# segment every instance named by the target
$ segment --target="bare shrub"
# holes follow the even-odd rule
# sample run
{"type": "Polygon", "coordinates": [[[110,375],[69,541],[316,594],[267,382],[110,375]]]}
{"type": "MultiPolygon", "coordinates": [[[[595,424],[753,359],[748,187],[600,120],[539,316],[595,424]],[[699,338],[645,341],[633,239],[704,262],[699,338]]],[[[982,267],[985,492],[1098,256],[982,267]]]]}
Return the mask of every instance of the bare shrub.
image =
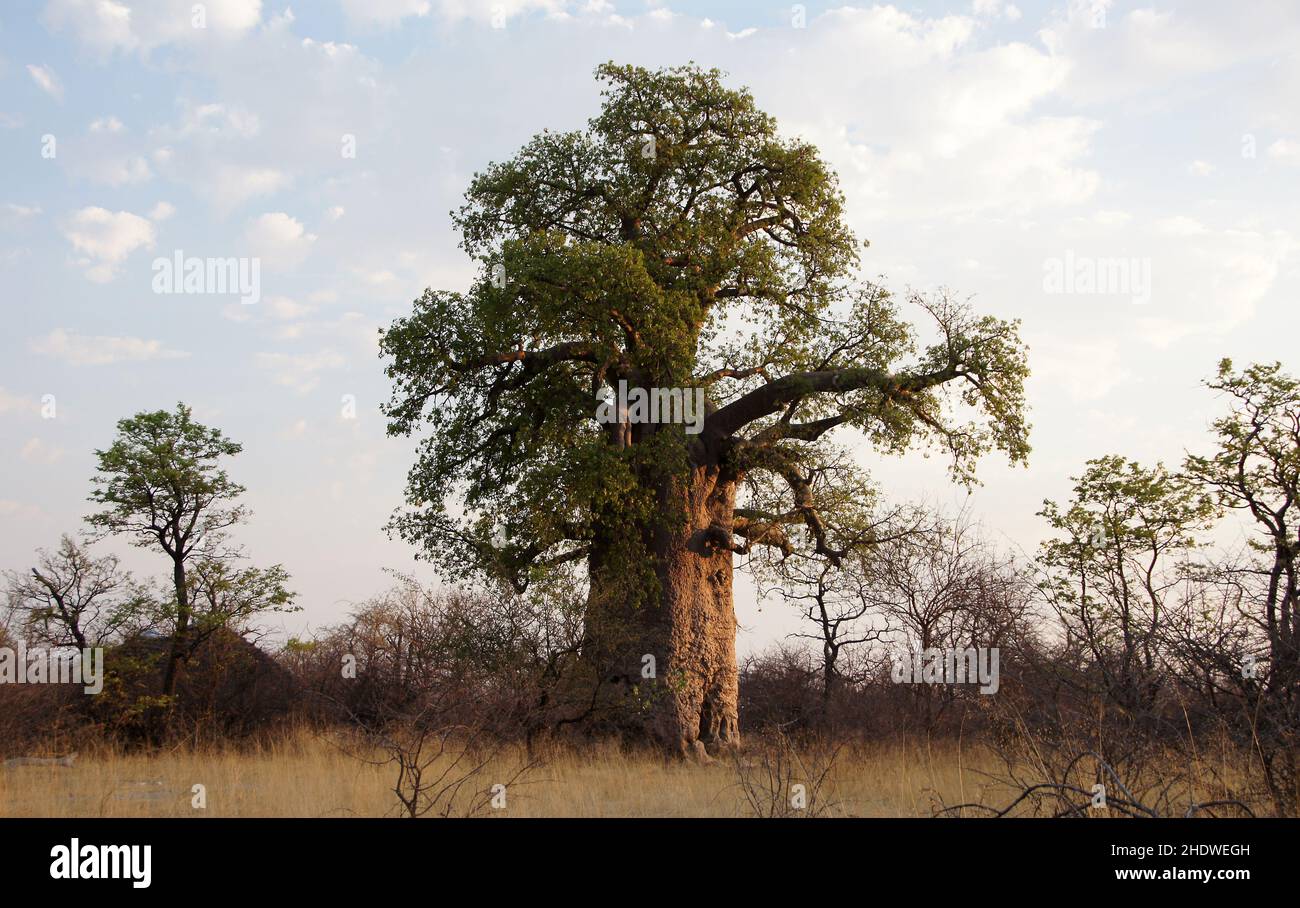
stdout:
{"type": "Polygon", "coordinates": [[[819,737],[811,737],[798,743],[780,730],[772,729],[747,742],[743,750],[734,751],[730,757],[743,804],[752,816],[767,818],[821,817],[834,811],[838,805],[833,799],[833,772],[844,743],[830,743],[819,737]]]}
{"type": "Polygon", "coordinates": [[[505,741],[501,736],[480,725],[466,725],[447,721],[447,713],[460,712],[446,698],[446,690],[412,714],[392,717],[382,724],[362,726],[350,750],[365,762],[392,767],[396,774],[391,785],[402,815],[413,818],[431,815],[445,818],[483,815],[495,807],[506,808],[509,788],[523,782],[526,776],[540,766],[540,760],[505,741]]]}
{"type": "Polygon", "coordinates": [[[438,714],[447,724],[479,728],[530,745],[560,724],[574,707],[565,692],[578,658],[581,620],[561,606],[508,594],[428,590],[404,576],[393,590],[360,606],[349,621],[308,640],[290,640],[280,658],[315,700],[315,716],[323,721],[340,720],[370,729],[419,715],[435,700],[438,714]]]}

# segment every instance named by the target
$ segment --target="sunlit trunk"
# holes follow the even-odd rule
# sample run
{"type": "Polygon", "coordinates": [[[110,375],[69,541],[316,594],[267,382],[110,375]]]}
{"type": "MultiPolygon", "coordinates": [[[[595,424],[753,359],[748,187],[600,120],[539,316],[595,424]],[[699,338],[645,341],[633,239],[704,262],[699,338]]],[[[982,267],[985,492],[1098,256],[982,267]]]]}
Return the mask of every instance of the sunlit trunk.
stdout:
{"type": "Polygon", "coordinates": [[[700,758],[738,744],[738,672],[735,650],[736,622],[733,598],[733,557],[730,545],[736,483],[721,479],[717,465],[694,466],[688,478],[669,481],[658,493],[663,514],[684,519],[664,521],[652,527],[618,527],[617,531],[641,535],[638,542],[648,550],[658,588],[654,595],[638,603],[638,590],[620,582],[629,574],[613,554],[626,539],[612,538],[594,548],[591,558],[592,591],[588,618],[591,655],[599,660],[607,688],[603,700],[618,704],[622,726],[641,732],[673,754],[700,758]]]}

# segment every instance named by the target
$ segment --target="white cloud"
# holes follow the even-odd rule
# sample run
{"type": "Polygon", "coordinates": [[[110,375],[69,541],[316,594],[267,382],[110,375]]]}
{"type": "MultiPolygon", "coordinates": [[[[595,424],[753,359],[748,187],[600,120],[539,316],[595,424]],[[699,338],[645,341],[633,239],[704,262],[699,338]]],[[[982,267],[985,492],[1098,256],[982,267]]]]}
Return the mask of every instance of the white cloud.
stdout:
{"type": "Polygon", "coordinates": [[[66,26],[72,29],[82,41],[104,51],[135,48],[136,42],[131,29],[132,9],[125,3],[114,0],[51,0],[45,11],[45,21],[52,29],[59,30],[66,26]]]}
{"type": "Polygon", "coordinates": [[[154,225],[146,219],[126,211],[111,212],[104,208],[91,206],[74,212],[63,227],[63,233],[79,257],[74,261],[85,268],[87,277],[96,282],[108,282],[116,276],[120,265],[132,252],[141,247],[150,248],[154,246],[156,235],[154,225]]]}
{"type": "Polygon", "coordinates": [[[362,278],[366,283],[373,285],[382,285],[396,282],[398,279],[396,274],[391,269],[379,269],[372,271],[358,270],[358,276],[362,278]]]}
{"type": "Polygon", "coordinates": [[[987,46],[975,40],[978,20],[958,15],[927,18],[884,5],[866,9],[839,7],[811,20],[792,48],[786,30],[767,30],[749,39],[756,47],[718,60],[737,84],[749,84],[763,107],[777,115],[785,132],[798,134],[815,144],[840,175],[845,192],[861,219],[877,223],[886,218],[935,218],[991,210],[1023,212],[1090,200],[1101,183],[1097,172],[1085,164],[1098,121],[1048,108],[1070,76],[1070,62],[1020,41],[987,46]],[[760,66],[754,61],[784,59],[782,66],[760,66]]]}
{"type": "Polygon", "coordinates": [[[164,127],[154,131],[154,135],[161,140],[172,142],[197,137],[213,137],[246,139],[255,137],[261,132],[261,123],[257,115],[240,106],[216,102],[202,104],[186,103],[183,107],[179,121],[173,126],[164,127]]]}
{"type": "Polygon", "coordinates": [[[10,519],[19,520],[28,523],[45,518],[45,514],[39,506],[6,499],[0,499],[0,516],[10,519]]]}
{"type": "Polygon", "coordinates": [[[39,438],[33,437],[24,444],[20,451],[20,458],[28,463],[52,464],[61,459],[64,453],[63,449],[46,443],[39,438]]]}
{"type": "Polygon", "coordinates": [[[91,122],[89,126],[89,131],[93,133],[121,133],[125,128],[121,121],[114,116],[102,117],[91,122]]]}
{"type": "MultiPolygon", "coordinates": [[[[180,99],[178,117],[172,123],[150,130],[149,137],[155,145],[152,158],[159,172],[168,179],[188,186],[224,215],[251,200],[280,191],[291,185],[292,180],[281,164],[303,153],[301,143],[292,149],[281,148],[264,134],[264,117],[246,103],[220,101],[202,102],[180,99]]],[[[243,53],[242,44],[231,48],[230,54],[243,53]]],[[[224,56],[230,66],[239,67],[240,63],[224,56]]],[[[264,101],[267,96],[263,87],[259,91],[264,101]]]]}
{"type": "Polygon", "coordinates": [[[261,20],[261,0],[206,0],[201,5],[188,0],[49,0],[43,17],[48,27],[57,32],[68,31],[83,45],[105,57],[117,52],[148,52],[166,44],[196,44],[206,39],[233,39],[241,37],[257,26],[261,20]],[[196,6],[202,7],[202,19],[196,18],[196,6]]]}
{"type": "Polygon", "coordinates": [[[271,372],[273,380],[300,393],[305,393],[313,389],[319,384],[321,372],[340,368],[346,364],[347,359],[334,350],[326,349],[315,353],[305,354],[294,354],[262,352],[257,355],[256,360],[258,366],[271,372]]]}
{"type": "Polygon", "coordinates": [[[1300,238],[1286,232],[1237,229],[1217,229],[1189,219],[1172,218],[1157,224],[1151,241],[1153,306],[1137,320],[1138,336],[1158,348],[1165,348],[1191,337],[1219,338],[1252,320],[1259,305],[1275,287],[1284,267],[1300,250],[1300,238]]]}
{"type": "Polygon", "coordinates": [[[256,307],[236,302],[224,306],[221,310],[221,315],[228,320],[238,323],[243,323],[252,322],[254,319],[253,311],[256,307]]]}
{"type": "Polygon", "coordinates": [[[114,158],[115,157],[96,155],[82,165],[81,173],[92,181],[114,187],[142,183],[152,179],[153,173],[146,160],[137,154],[114,158]]]}
{"type": "Polygon", "coordinates": [[[1162,95],[1166,104],[1174,93],[1188,92],[1191,98],[1201,97],[1193,76],[1223,71],[1241,62],[1264,60],[1276,54],[1288,54],[1300,38],[1300,23],[1289,0],[1261,0],[1248,4],[1225,4],[1204,0],[1184,4],[1176,11],[1140,7],[1126,11],[1106,2],[1103,28],[1094,26],[1094,12],[1098,5],[1094,0],[1071,0],[1063,12],[1054,13],[1054,19],[1038,35],[1053,55],[1070,65],[1072,76],[1062,92],[1071,99],[1087,103],[1101,103],[1113,100],[1131,102],[1136,95],[1162,95]]]}
{"type": "MultiPolygon", "coordinates": [[[[260,315],[265,320],[283,323],[302,319],[314,312],[316,307],[282,296],[270,296],[254,307],[235,303],[223,308],[222,313],[229,320],[241,323],[253,321],[260,315]]],[[[275,335],[283,339],[295,337],[301,334],[300,325],[280,326],[275,335]]]]}
{"type": "Polygon", "coordinates": [[[41,65],[29,64],[26,68],[33,81],[44,91],[57,101],[63,101],[64,92],[62,84],[52,69],[47,66],[41,65]]]}
{"type": "Polygon", "coordinates": [[[4,388],[0,386],[0,414],[9,413],[39,413],[41,408],[38,401],[9,393],[4,388]]]}
{"type": "Polygon", "coordinates": [[[98,184],[118,187],[146,182],[154,176],[153,171],[142,151],[130,138],[124,125],[114,116],[97,118],[88,125],[86,138],[75,138],[73,151],[69,156],[69,170],[76,176],[98,184]]]}
{"type": "MultiPolygon", "coordinates": [[[[282,14],[235,42],[217,42],[176,54],[179,67],[192,74],[203,93],[188,88],[179,93],[171,120],[147,131],[153,148],[151,162],[158,175],[197,194],[225,218],[248,204],[298,186],[327,185],[350,177],[364,180],[380,153],[393,154],[380,123],[391,125],[391,91],[384,68],[353,45],[339,41],[321,41],[293,34],[297,24],[282,14]],[[340,153],[343,135],[354,135],[361,150],[356,159],[344,159],[340,153]]],[[[350,198],[330,191],[330,205],[348,204],[350,198]]],[[[261,210],[280,207],[261,201],[261,210]]]]}
{"type": "Polygon", "coordinates": [[[1021,11],[1014,5],[1003,0],[974,0],[972,7],[973,14],[979,17],[991,18],[1004,17],[1012,22],[1021,18],[1021,11]]]}
{"type": "MultiPolygon", "coordinates": [[[[498,14],[505,21],[531,12],[541,12],[554,18],[565,18],[567,9],[572,5],[564,0],[497,0],[491,3],[486,3],[479,0],[437,0],[438,11],[441,16],[450,21],[471,20],[481,23],[491,23],[498,14]]],[[[429,5],[421,0],[383,0],[377,5],[397,8],[429,5]]],[[[589,0],[586,7],[596,13],[608,13],[609,7],[598,0],[589,0]]],[[[362,6],[366,0],[344,0],[346,5],[362,6]]]]}
{"type": "Polygon", "coordinates": [[[341,0],[342,7],[350,22],[358,25],[389,28],[397,25],[406,18],[428,16],[431,10],[430,0],[341,0]]]}
{"type": "Polygon", "coordinates": [[[307,233],[302,223],[283,212],[264,213],[249,224],[245,232],[245,238],[254,255],[262,259],[268,267],[290,268],[301,262],[309,253],[317,238],[314,234],[307,233]]]}
{"type": "Polygon", "coordinates": [[[9,202],[0,207],[0,221],[8,225],[15,225],[26,221],[41,214],[43,209],[38,205],[25,205],[9,202]]]}
{"type": "Polygon", "coordinates": [[[1091,217],[1091,221],[1096,224],[1102,226],[1117,226],[1126,224],[1132,221],[1132,215],[1128,212],[1112,210],[1099,210],[1091,217]]]}
{"type": "Polygon", "coordinates": [[[303,317],[314,311],[314,307],[299,303],[286,297],[277,296],[268,298],[265,303],[265,309],[272,317],[281,320],[290,320],[303,317]]]}
{"type": "Polygon", "coordinates": [[[1208,228],[1202,223],[1191,217],[1177,215],[1157,220],[1155,227],[1157,232],[1164,235],[1179,237],[1202,236],[1209,232],[1208,228]]]}
{"type": "MultiPolygon", "coordinates": [[[[1112,339],[1090,341],[1066,340],[1057,337],[1036,335],[1028,338],[1032,368],[1031,388],[1041,384],[1053,386],[1074,403],[1089,403],[1102,400],[1114,390],[1130,381],[1135,374],[1123,358],[1118,343],[1112,339]]],[[[1054,395],[1044,391],[1042,398],[1051,400],[1054,395]]]]}
{"type": "Polygon", "coordinates": [[[1269,157],[1276,159],[1289,164],[1300,164],[1300,141],[1284,138],[1275,141],[1269,145],[1266,151],[1269,157]]]}
{"type": "MultiPolygon", "coordinates": [[[[1145,360],[1152,348],[1165,350],[1194,339],[1221,343],[1232,333],[1251,323],[1261,304],[1284,285],[1282,278],[1300,247],[1300,236],[1285,231],[1234,224],[1226,226],[1207,214],[1196,217],[1183,214],[1131,217],[1107,223],[1094,216],[1064,222],[1054,231],[1047,224],[1028,231],[1003,252],[1024,262],[1043,252],[1042,265],[1070,254],[1077,265],[1107,261],[1128,275],[1115,286],[1093,293],[1047,293],[1042,269],[1036,276],[1038,306],[1026,311],[1025,324],[1038,335],[1065,338],[1076,345],[1105,344],[1118,335],[1145,346],[1125,353],[1145,360]]],[[[1049,345],[1044,353],[1035,347],[1030,353],[1035,374],[1059,371],[1062,354],[1049,345]]],[[[1133,362],[1124,362],[1127,369],[1145,375],[1133,362]]],[[[1111,366],[1095,370],[1097,376],[1109,375],[1111,366]]]]}
{"type": "Polygon", "coordinates": [[[354,57],[359,54],[359,49],[353,44],[329,41],[319,42],[309,38],[303,38],[301,42],[302,47],[311,51],[318,52],[328,58],[341,60],[345,58],[354,57]]]}
{"type": "Polygon", "coordinates": [[[28,347],[35,353],[56,358],[70,365],[80,366],[176,359],[190,356],[185,352],[166,348],[161,341],[127,336],[94,336],[70,334],[62,329],[56,329],[44,337],[32,339],[28,347]]]}
{"type": "Polygon", "coordinates": [[[286,187],[290,181],[286,174],[274,168],[245,168],[234,166],[223,166],[218,168],[209,183],[199,182],[199,188],[218,208],[230,209],[256,197],[272,194],[286,187]]]}
{"type": "Polygon", "coordinates": [[[166,220],[170,218],[175,214],[175,207],[166,201],[159,201],[151,210],[149,214],[150,220],[157,222],[166,220]]]}

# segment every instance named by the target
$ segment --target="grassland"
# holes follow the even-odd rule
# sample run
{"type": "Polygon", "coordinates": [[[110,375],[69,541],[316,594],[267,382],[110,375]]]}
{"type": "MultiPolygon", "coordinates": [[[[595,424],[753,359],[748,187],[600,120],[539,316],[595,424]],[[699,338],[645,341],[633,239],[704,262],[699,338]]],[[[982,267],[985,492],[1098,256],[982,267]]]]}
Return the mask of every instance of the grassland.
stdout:
{"type": "MultiPolygon", "coordinates": [[[[22,766],[0,771],[0,816],[52,816],[158,817],[395,816],[401,811],[393,789],[397,769],[377,753],[360,753],[328,738],[304,733],[254,749],[180,749],[156,755],[108,749],[80,755],[72,767],[22,766]],[[194,785],[204,785],[207,805],[201,810],[192,806],[194,785]]],[[[542,756],[538,765],[508,787],[505,810],[486,810],[491,816],[652,817],[728,817],[752,815],[736,763],[722,760],[707,766],[666,761],[652,756],[622,753],[612,746],[580,750],[556,749],[542,756]]],[[[953,749],[882,747],[842,752],[822,793],[829,815],[888,816],[929,816],[941,796],[949,804],[991,795],[980,765],[953,749]]],[[[488,765],[471,785],[489,788],[495,778],[513,777],[522,755],[507,752],[488,765]]],[[[755,780],[766,777],[763,768],[752,767],[755,780]]]]}
{"type": "MultiPolygon", "coordinates": [[[[1002,764],[980,748],[902,743],[844,747],[830,765],[804,755],[777,767],[752,751],[705,766],[621,751],[616,747],[554,748],[540,754],[525,774],[516,776],[526,757],[513,749],[491,756],[480,771],[469,776],[451,815],[465,814],[464,804],[499,781],[508,781],[504,810],[486,806],[480,813],[492,817],[739,817],[778,813],[870,817],[931,817],[939,807],[965,803],[1005,806],[1018,794],[1002,781],[1002,764]],[[791,783],[809,780],[813,810],[784,811],[791,783]],[[824,784],[814,780],[827,765],[824,784]]],[[[399,817],[404,811],[394,791],[398,768],[384,754],[320,733],[299,732],[258,747],[184,748],[153,754],[109,748],[81,754],[72,766],[19,766],[0,770],[0,817],[399,817]],[[202,785],[206,805],[195,808],[195,785],[202,785]]],[[[1192,781],[1194,801],[1221,796],[1217,785],[1197,783],[1196,778],[1222,777],[1231,767],[1220,764],[1214,773],[1196,771],[1192,781]]],[[[424,779],[437,778],[449,763],[446,758],[429,763],[424,779]]],[[[446,778],[455,779],[467,773],[454,768],[446,778]]]]}

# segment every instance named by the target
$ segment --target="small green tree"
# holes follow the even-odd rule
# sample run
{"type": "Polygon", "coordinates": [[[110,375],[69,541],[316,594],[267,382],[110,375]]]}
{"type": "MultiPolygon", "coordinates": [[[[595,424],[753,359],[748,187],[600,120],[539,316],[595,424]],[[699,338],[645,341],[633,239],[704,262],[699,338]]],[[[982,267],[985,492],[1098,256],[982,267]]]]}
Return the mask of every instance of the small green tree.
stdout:
{"type": "Polygon", "coordinates": [[[86,519],[103,534],[128,536],[136,546],[160,549],[171,560],[171,587],[174,597],[174,630],[164,670],[161,693],[166,698],[173,694],[180,665],[190,650],[193,585],[188,575],[188,567],[197,556],[211,557],[220,544],[225,530],[247,519],[247,508],[235,502],[245,488],[231,480],[217,461],[237,454],[243,449],[218,430],[194,422],[191,409],[180,402],[174,411],[143,412],[118,422],[116,439],[107,450],[97,450],[98,470],[90,500],[103,508],[86,519]]]}
{"type": "Polygon", "coordinates": [[[1238,371],[1226,358],[1206,386],[1227,398],[1231,412],[1212,423],[1218,446],[1211,455],[1188,455],[1185,469],[1224,506],[1247,515],[1258,532],[1248,541],[1252,554],[1247,564],[1233,568],[1224,579],[1241,592],[1239,607],[1252,628],[1260,653],[1220,653],[1212,664],[1225,689],[1237,691],[1252,748],[1260,759],[1278,813],[1293,816],[1300,810],[1300,382],[1283,371],[1280,363],[1254,364],[1238,371]],[[1258,671],[1247,661],[1260,655],[1258,671]]]}
{"type": "MultiPolygon", "coordinates": [[[[191,615],[186,644],[190,653],[203,644],[213,633],[222,628],[242,629],[249,619],[261,614],[297,612],[300,608],[292,604],[297,595],[286,587],[290,576],[281,564],[264,568],[238,565],[239,553],[223,553],[219,556],[206,557],[196,561],[186,577],[191,587],[187,599],[190,605],[191,615]]],[[[167,615],[172,625],[179,624],[179,615],[167,615]]]]}
{"type": "Polygon", "coordinates": [[[1118,707],[1137,712],[1150,708],[1165,676],[1159,665],[1161,630],[1166,621],[1166,596],[1186,576],[1184,556],[1198,545],[1196,534],[1209,528],[1219,513],[1210,497],[1191,480],[1158,464],[1151,469],[1116,455],[1089,460],[1082,475],[1075,478],[1074,495],[1064,508],[1048,500],[1040,514],[1060,536],[1044,541],[1039,560],[1046,573],[1044,590],[1074,641],[1084,646],[1101,677],[1103,691],[1118,707]]]}

